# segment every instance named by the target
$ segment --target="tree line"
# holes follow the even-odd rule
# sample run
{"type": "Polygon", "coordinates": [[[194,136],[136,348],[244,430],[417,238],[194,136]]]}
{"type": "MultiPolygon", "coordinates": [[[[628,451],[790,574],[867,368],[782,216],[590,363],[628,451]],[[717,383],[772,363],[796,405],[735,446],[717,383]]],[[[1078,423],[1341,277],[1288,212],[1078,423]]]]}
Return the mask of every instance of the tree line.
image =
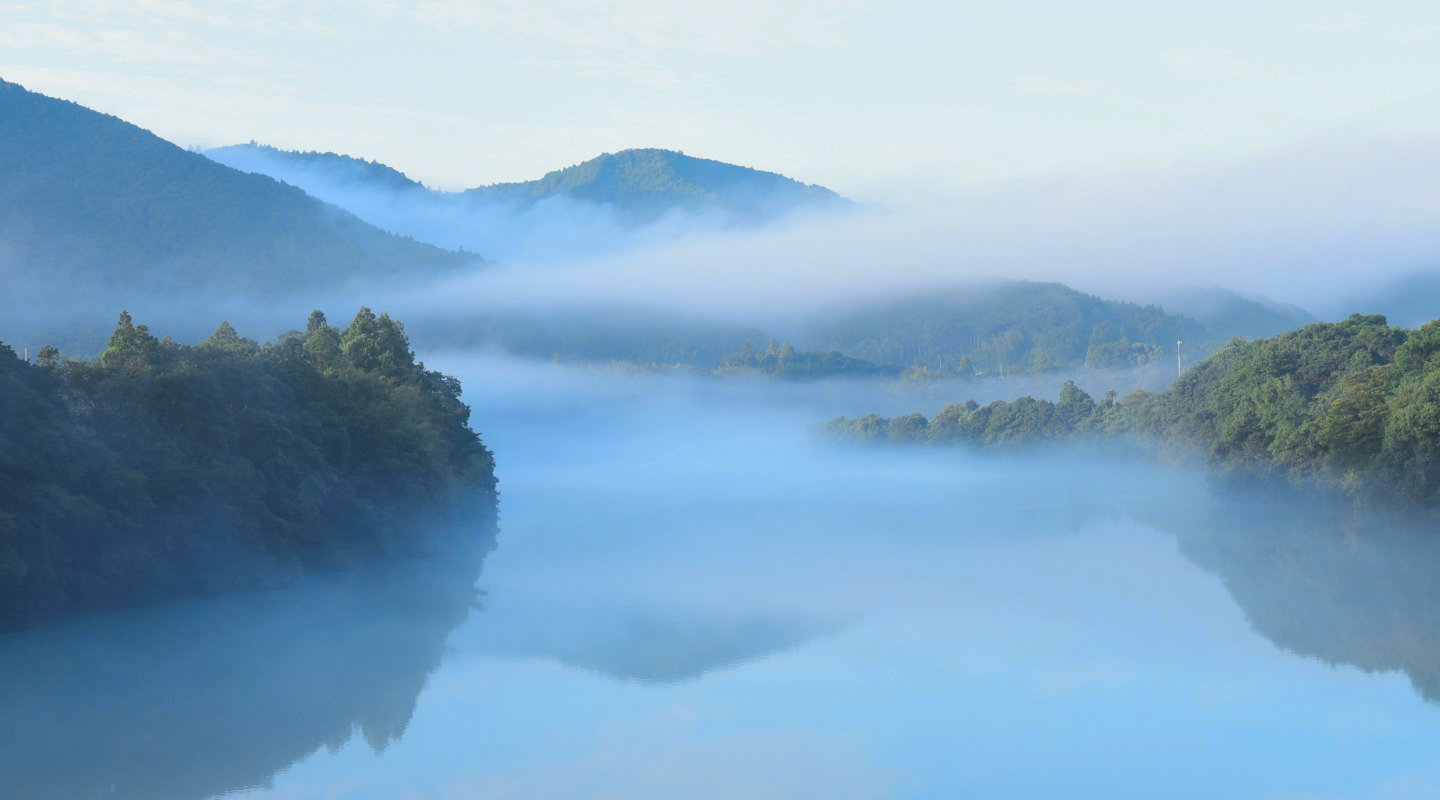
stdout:
{"type": "Polygon", "coordinates": [[[0,343],[0,627],[15,627],[71,611],[137,604],[165,597],[283,582],[301,574],[423,551],[439,542],[442,533],[492,524],[497,496],[493,456],[470,427],[458,380],[417,364],[401,322],[363,307],[346,328],[334,327],[319,310],[310,315],[304,332],[291,331],[262,346],[224,323],[207,339],[193,346],[159,338],[123,312],[103,354],[91,361],[65,360],[49,346],[30,364],[0,343]]]}
{"type": "Polygon", "coordinates": [[[1329,486],[1355,498],[1440,505],[1440,343],[1440,319],[1415,330],[1389,326],[1382,315],[1354,315],[1339,323],[1316,323],[1267,339],[1248,341],[1239,338],[1188,371],[1163,393],[1138,391],[1118,399],[1112,391],[1099,401],[1067,381],[1056,402],[1028,397],[981,406],[974,401],[948,406],[930,419],[918,414],[886,419],[874,414],[857,419],[837,418],[824,426],[828,436],[845,440],[906,442],[963,446],[982,450],[1053,444],[1124,442],[1152,453],[1201,455],[1212,468],[1226,473],[1265,476],[1329,486]]]}

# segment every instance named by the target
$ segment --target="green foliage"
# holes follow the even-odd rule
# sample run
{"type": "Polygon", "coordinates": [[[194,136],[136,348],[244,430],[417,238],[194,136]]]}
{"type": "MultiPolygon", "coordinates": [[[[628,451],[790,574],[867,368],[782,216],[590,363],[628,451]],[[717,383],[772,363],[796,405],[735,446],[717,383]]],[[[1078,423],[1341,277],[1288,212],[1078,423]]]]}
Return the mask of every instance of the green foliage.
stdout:
{"type": "Polygon", "coordinates": [[[1181,339],[1198,348],[1210,337],[1202,325],[1189,318],[1169,314],[1159,307],[1104,300],[1056,283],[1007,282],[916,296],[860,309],[829,319],[813,333],[824,346],[879,364],[939,368],[963,362],[977,373],[996,374],[1049,371],[1079,364],[1101,369],[1129,369],[1154,361],[1181,339]]]}
{"type": "Polygon", "coordinates": [[[1131,369],[1157,361],[1164,356],[1165,351],[1157,345],[1138,343],[1133,344],[1122,337],[1120,341],[1090,345],[1087,349],[1084,364],[1086,368],[1112,370],[1131,369]]]}
{"type": "Polygon", "coordinates": [[[0,344],[0,628],[74,610],[136,603],[167,596],[248,586],[305,571],[329,569],[424,550],[440,532],[494,513],[494,458],[470,428],[458,381],[416,364],[401,323],[363,308],[343,333],[313,313],[305,334],[291,333],[263,347],[225,323],[195,347],[159,339],[123,312],[106,351],[95,362],[62,361],[52,351],[32,366],[0,344]]]}
{"type": "Polygon", "coordinates": [[[1243,336],[1247,338],[1264,338],[1318,321],[1313,315],[1301,308],[1264,299],[1246,297],[1218,287],[1201,288],[1190,287],[1175,289],[1156,298],[1160,304],[1170,312],[1186,315],[1200,322],[1211,334],[1222,337],[1243,336]]]}
{"type": "Polygon", "coordinates": [[[1339,323],[1317,323],[1264,340],[1246,342],[1237,338],[1212,357],[1190,369],[1165,393],[1135,392],[1116,404],[1112,393],[1099,404],[1068,382],[1056,403],[1026,397],[981,407],[973,402],[944,409],[926,424],[905,417],[903,424],[873,416],[855,420],[840,418],[826,424],[828,434],[842,438],[940,443],[989,448],[1044,442],[1104,441],[1122,436],[1168,453],[1201,453],[1215,470],[1322,483],[1361,499],[1395,499],[1440,506],[1440,357],[1440,322],[1433,322],[1414,332],[1388,326],[1384,317],[1354,315],[1339,323]]]}
{"type": "Polygon", "coordinates": [[[848,357],[836,351],[826,352],[798,351],[787,341],[778,347],[773,338],[764,352],[756,354],[751,343],[745,342],[740,351],[721,358],[718,374],[736,374],[753,373],[786,379],[807,380],[841,377],[893,377],[901,372],[896,368],[878,366],[869,362],[848,357]]]}
{"type": "Polygon", "coordinates": [[[825,187],[800,183],[780,175],[661,149],[633,149],[602,155],[585,162],[546,174],[541,180],[485,186],[466,191],[465,196],[488,201],[530,203],[556,197],[609,206],[631,221],[651,221],[674,209],[726,213],[741,221],[764,221],[782,212],[801,207],[845,207],[850,202],[825,187]]]}

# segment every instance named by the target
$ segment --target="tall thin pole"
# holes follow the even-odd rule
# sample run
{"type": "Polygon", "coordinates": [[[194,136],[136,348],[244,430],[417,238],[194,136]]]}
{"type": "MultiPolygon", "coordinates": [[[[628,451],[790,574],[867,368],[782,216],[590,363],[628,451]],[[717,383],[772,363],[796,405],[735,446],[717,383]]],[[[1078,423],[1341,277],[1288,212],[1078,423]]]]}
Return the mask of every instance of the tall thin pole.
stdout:
{"type": "Polygon", "coordinates": [[[1184,342],[1177,339],[1177,347],[1176,351],[1177,359],[1177,378],[1183,376],[1183,370],[1181,362],[1181,346],[1184,342]]]}

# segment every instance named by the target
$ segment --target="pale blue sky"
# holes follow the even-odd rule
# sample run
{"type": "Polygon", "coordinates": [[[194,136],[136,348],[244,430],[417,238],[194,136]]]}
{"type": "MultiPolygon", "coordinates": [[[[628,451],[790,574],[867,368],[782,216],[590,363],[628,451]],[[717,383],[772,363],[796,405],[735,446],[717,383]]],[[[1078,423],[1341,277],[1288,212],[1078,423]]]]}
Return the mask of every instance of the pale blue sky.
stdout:
{"type": "Polygon", "coordinates": [[[290,148],[334,150],[384,161],[432,185],[452,188],[526,177],[626,146],[660,146],[774,170],[862,197],[883,197],[916,187],[942,191],[1009,178],[1244,157],[1338,131],[1440,133],[1440,4],[1416,2],[927,2],[919,1],[814,3],[756,0],[490,2],[279,2],[63,1],[0,3],[0,77],[124,117],[184,146],[209,146],[253,139],[290,148]]]}

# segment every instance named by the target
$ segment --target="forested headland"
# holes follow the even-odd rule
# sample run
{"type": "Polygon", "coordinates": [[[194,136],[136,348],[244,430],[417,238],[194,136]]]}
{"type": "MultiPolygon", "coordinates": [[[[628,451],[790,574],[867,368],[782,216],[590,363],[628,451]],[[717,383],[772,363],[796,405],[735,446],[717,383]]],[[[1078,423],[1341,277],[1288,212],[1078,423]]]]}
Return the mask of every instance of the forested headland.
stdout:
{"type": "Polygon", "coordinates": [[[304,332],[291,331],[264,345],[240,336],[227,322],[196,346],[161,339],[123,313],[104,353],[94,361],[62,360],[53,348],[44,348],[32,364],[0,344],[0,628],[17,627],[69,612],[139,604],[168,597],[284,583],[300,575],[428,551],[457,536],[492,535],[497,498],[493,456],[470,427],[458,380],[417,364],[401,322],[362,308],[346,328],[331,326],[321,311],[312,312],[304,332]]]}
{"type": "Polygon", "coordinates": [[[1118,399],[1113,391],[1098,401],[1069,381],[1056,402],[1028,397],[982,405],[972,402],[950,405],[931,418],[916,414],[888,419],[875,415],[831,420],[823,429],[829,437],[853,441],[922,443],[997,450],[1046,445],[1122,443],[1159,455],[1201,458],[1222,473],[1320,484],[1366,501],[1406,501],[1436,508],[1440,502],[1440,319],[1415,330],[1389,326],[1383,316],[1354,315],[1339,323],[1316,323],[1267,339],[1248,341],[1237,339],[1181,376],[1170,389],[1159,394],[1139,391],[1118,399]]]}

